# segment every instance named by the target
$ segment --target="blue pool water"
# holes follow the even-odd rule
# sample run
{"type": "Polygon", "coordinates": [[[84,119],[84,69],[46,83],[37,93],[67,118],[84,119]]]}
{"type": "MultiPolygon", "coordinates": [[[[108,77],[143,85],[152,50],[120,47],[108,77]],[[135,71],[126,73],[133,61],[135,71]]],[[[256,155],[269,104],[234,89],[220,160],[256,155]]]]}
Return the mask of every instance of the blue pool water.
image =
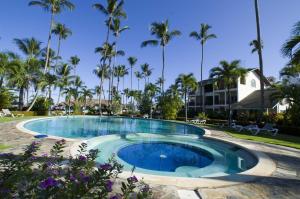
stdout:
{"type": "Polygon", "coordinates": [[[207,166],[213,162],[213,156],[208,152],[192,146],[182,144],[167,142],[146,142],[144,143],[139,143],[127,146],[123,148],[118,151],[118,157],[130,164],[140,168],[151,170],[173,172],[175,172],[176,169],[183,166],[188,166],[200,168],[207,166]]]}
{"type": "Polygon", "coordinates": [[[89,138],[106,135],[119,134],[124,135],[132,133],[143,133],[166,134],[190,134],[203,135],[204,131],[200,128],[188,125],[172,122],[163,121],[159,120],[137,119],[128,118],[122,117],[106,117],[92,116],[74,117],[58,117],[54,118],[37,120],[29,122],[24,125],[25,128],[38,133],[43,134],[56,136],[68,138],[89,138]]]}

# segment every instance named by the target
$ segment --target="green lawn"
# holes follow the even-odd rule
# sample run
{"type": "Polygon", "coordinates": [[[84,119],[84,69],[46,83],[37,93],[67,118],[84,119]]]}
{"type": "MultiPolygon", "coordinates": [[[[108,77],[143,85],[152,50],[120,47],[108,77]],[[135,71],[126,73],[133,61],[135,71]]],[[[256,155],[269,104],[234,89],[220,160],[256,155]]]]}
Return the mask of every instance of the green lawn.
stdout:
{"type": "Polygon", "coordinates": [[[13,121],[17,121],[29,119],[36,118],[38,118],[38,116],[26,116],[22,117],[16,117],[14,118],[10,117],[6,117],[0,118],[0,123],[8,122],[13,121]]]}
{"type": "Polygon", "coordinates": [[[4,150],[5,149],[9,148],[11,147],[3,144],[0,144],[0,151],[4,150]]]}

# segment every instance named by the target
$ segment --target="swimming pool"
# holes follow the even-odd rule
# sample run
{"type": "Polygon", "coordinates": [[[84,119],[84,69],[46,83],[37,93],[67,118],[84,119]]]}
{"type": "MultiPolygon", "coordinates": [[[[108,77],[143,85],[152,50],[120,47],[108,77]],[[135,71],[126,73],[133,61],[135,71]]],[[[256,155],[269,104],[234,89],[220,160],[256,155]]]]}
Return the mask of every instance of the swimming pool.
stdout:
{"type": "Polygon", "coordinates": [[[134,170],[139,173],[164,176],[187,177],[197,178],[202,177],[210,177],[223,176],[240,173],[250,169],[256,165],[258,161],[254,155],[244,148],[224,142],[203,137],[205,131],[201,128],[192,125],[174,122],[160,120],[138,119],[119,117],[77,116],[69,117],[56,117],[29,121],[23,124],[23,128],[41,134],[66,138],[75,138],[83,140],[88,144],[89,149],[97,149],[101,152],[96,160],[100,164],[107,162],[110,157],[114,154],[116,155],[116,160],[123,165],[125,171],[129,171],[134,170]]]}
{"type": "Polygon", "coordinates": [[[136,118],[116,117],[83,116],[71,116],[69,117],[57,117],[30,121],[24,125],[24,128],[37,133],[67,138],[91,138],[99,136],[109,135],[114,134],[123,135],[133,133],[144,133],[167,134],[179,134],[184,135],[191,134],[195,134],[200,136],[204,134],[203,129],[195,127],[195,126],[159,120],[140,119],[136,118]]]}

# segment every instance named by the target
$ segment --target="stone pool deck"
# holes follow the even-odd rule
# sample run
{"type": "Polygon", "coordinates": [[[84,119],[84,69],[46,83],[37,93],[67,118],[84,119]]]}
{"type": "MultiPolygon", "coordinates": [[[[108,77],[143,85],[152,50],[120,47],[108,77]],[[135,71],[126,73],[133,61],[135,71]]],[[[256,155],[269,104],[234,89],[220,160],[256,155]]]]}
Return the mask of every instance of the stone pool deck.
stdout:
{"type": "MultiPolygon", "coordinates": [[[[170,186],[152,185],[154,194],[154,198],[169,199],[174,199],[178,198],[187,199],[200,198],[199,195],[203,199],[279,199],[300,199],[300,150],[291,148],[268,144],[259,143],[251,141],[243,140],[234,138],[224,133],[224,132],[213,129],[209,129],[212,137],[219,138],[224,140],[236,142],[243,146],[251,145],[254,146],[257,151],[267,154],[276,164],[276,169],[270,177],[257,177],[254,181],[231,186],[227,186],[215,188],[202,188],[194,190],[183,190],[180,187],[170,186]]],[[[11,152],[16,154],[20,153],[25,146],[35,140],[33,136],[19,131],[16,127],[17,122],[0,123],[0,143],[11,147],[1,152],[11,152]]],[[[45,153],[49,151],[56,140],[44,139],[42,142],[41,153],[45,153]]],[[[70,156],[69,152],[70,148],[73,144],[73,142],[67,141],[67,147],[64,152],[64,156],[70,156]]]]}

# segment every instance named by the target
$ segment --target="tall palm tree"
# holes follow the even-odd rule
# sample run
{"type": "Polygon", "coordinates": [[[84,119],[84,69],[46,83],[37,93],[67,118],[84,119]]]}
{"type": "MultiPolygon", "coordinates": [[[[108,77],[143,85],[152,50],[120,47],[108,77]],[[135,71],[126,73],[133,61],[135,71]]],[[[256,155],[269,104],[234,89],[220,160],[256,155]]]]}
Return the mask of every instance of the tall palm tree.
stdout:
{"type": "MultiPolygon", "coordinates": [[[[49,104],[52,100],[52,87],[54,87],[54,89],[57,85],[57,76],[53,74],[50,74],[49,72],[47,73],[46,74],[42,76],[42,80],[41,80],[40,84],[42,91],[47,91],[48,95],[47,97],[48,99],[49,104]]],[[[48,115],[51,115],[51,105],[49,105],[48,111],[48,115]]]]}
{"type": "Polygon", "coordinates": [[[54,16],[60,13],[64,10],[67,9],[72,11],[75,7],[69,0],[40,0],[38,1],[31,1],[29,2],[29,6],[38,6],[42,8],[44,10],[48,12],[50,12],[51,15],[50,28],[48,36],[47,47],[46,60],[44,70],[44,75],[46,72],[48,67],[48,63],[50,46],[51,39],[52,33],[54,26],[54,16]]]}
{"type": "Polygon", "coordinates": [[[104,43],[108,43],[109,42],[110,28],[112,23],[115,18],[119,18],[121,17],[126,18],[127,16],[125,12],[123,11],[123,7],[124,1],[122,0],[107,0],[107,5],[105,6],[99,3],[93,5],[93,9],[94,8],[98,10],[106,16],[107,18],[106,22],[107,28],[106,42],[104,43]]]}
{"type": "Polygon", "coordinates": [[[210,72],[210,77],[216,79],[216,81],[222,81],[224,82],[227,93],[228,105],[228,120],[230,126],[231,124],[232,118],[231,105],[231,95],[230,88],[237,82],[239,77],[244,77],[247,72],[247,70],[241,67],[240,64],[240,60],[235,60],[231,62],[223,61],[220,62],[220,66],[212,68],[210,72]]]}
{"type": "Polygon", "coordinates": [[[151,76],[152,72],[153,69],[150,69],[150,67],[148,63],[143,64],[141,66],[142,74],[145,80],[145,88],[146,86],[149,82],[149,77],[151,76]]]}
{"type": "MultiPolygon", "coordinates": [[[[132,56],[128,58],[128,60],[130,67],[130,90],[133,90],[132,82],[133,72],[133,67],[137,62],[137,58],[136,57],[132,57],[132,56]]],[[[132,103],[132,99],[131,97],[131,101],[132,103]]]]}
{"type": "Polygon", "coordinates": [[[11,58],[9,53],[0,52],[0,89],[3,88],[5,78],[8,73],[8,69],[10,64],[11,58]]]}
{"type": "Polygon", "coordinates": [[[114,76],[117,77],[117,82],[116,91],[119,92],[119,88],[120,78],[125,76],[126,72],[127,72],[126,67],[125,65],[120,65],[114,68],[114,76]]]}
{"type": "Polygon", "coordinates": [[[209,34],[209,31],[212,27],[207,24],[201,24],[201,26],[199,32],[195,31],[194,31],[190,33],[190,37],[194,38],[199,41],[200,41],[201,47],[201,70],[200,87],[202,98],[202,110],[205,111],[205,101],[203,85],[203,72],[204,54],[204,47],[206,43],[209,39],[213,39],[217,37],[216,36],[215,34],[209,34]]]}
{"type": "Polygon", "coordinates": [[[251,51],[251,53],[259,52],[258,51],[258,50],[260,46],[261,44],[262,46],[261,47],[263,50],[263,42],[260,42],[260,44],[257,40],[253,40],[248,44],[252,47],[253,47],[251,51]]]}
{"type": "MultiPolygon", "coordinates": [[[[128,104],[127,100],[130,96],[130,90],[127,88],[123,90],[123,92],[125,96],[125,106],[128,104]]],[[[126,108],[127,107],[125,107],[125,108],[126,108]]]]}
{"type": "Polygon", "coordinates": [[[260,91],[261,99],[260,106],[261,110],[260,119],[262,119],[264,110],[264,100],[265,102],[264,95],[264,70],[263,63],[262,50],[262,46],[261,42],[262,42],[261,36],[260,25],[259,8],[258,4],[258,0],[254,0],[255,7],[256,23],[257,37],[257,41],[256,39],[258,46],[257,44],[258,50],[259,63],[260,73],[260,91]]]}
{"type": "Polygon", "coordinates": [[[187,104],[188,94],[193,91],[195,91],[197,88],[197,81],[193,74],[191,73],[186,75],[184,74],[180,74],[179,76],[176,80],[176,84],[180,89],[184,99],[185,105],[185,121],[187,121],[187,112],[188,107],[187,104]]]}
{"type": "Polygon", "coordinates": [[[74,77],[76,74],[76,69],[80,61],[80,58],[79,57],[75,55],[76,56],[72,56],[70,57],[70,61],[69,61],[73,68],[74,72],[74,77]]]}
{"type": "MultiPolygon", "coordinates": [[[[51,17],[47,43],[46,58],[44,65],[44,72],[42,73],[46,74],[48,68],[50,52],[52,32],[54,25],[54,19],[55,15],[56,15],[67,9],[71,11],[76,7],[68,0],[35,0],[29,2],[29,6],[38,6],[42,8],[44,10],[48,12],[50,12],[51,17]]],[[[38,95],[38,91],[37,91],[33,101],[32,102],[30,106],[27,110],[28,111],[30,111],[37,99],[38,95]]]]}
{"type": "Polygon", "coordinates": [[[156,82],[156,84],[160,86],[162,92],[162,85],[164,82],[164,80],[160,77],[159,77],[156,82]]]}
{"type": "Polygon", "coordinates": [[[143,77],[143,73],[140,72],[140,71],[136,71],[134,72],[138,82],[138,90],[140,90],[139,87],[140,78],[141,80],[143,77]]]}
{"type": "MultiPolygon", "coordinates": [[[[153,40],[149,40],[142,42],[141,47],[145,47],[149,45],[156,46],[160,45],[162,48],[162,74],[161,76],[163,80],[165,81],[164,75],[165,67],[165,49],[169,42],[176,36],[180,36],[181,34],[182,33],[178,30],[176,30],[170,31],[169,27],[169,23],[168,20],[167,20],[160,23],[155,22],[151,24],[151,28],[150,30],[152,35],[156,37],[157,38],[153,40]]],[[[162,84],[162,94],[164,91],[164,82],[162,84]]]]}
{"type": "Polygon", "coordinates": [[[97,66],[97,68],[93,71],[96,76],[100,79],[100,83],[99,85],[100,89],[99,96],[99,114],[102,115],[101,102],[102,97],[103,89],[104,80],[108,78],[109,78],[109,67],[105,65],[103,66],[97,66]]]}
{"type": "Polygon", "coordinates": [[[83,101],[84,105],[84,109],[86,109],[87,101],[87,99],[91,99],[93,98],[93,94],[94,94],[92,90],[90,89],[88,89],[84,87],[82,90],[82,94],[81,97],[83,101]]]}
{"type": "MultiPolygon", "coordinates": [[[[59,23],[57,24],[56,24],[52,31],[52,33],[53,33],[58,36],[58,42],[57,55],[55,56],[59,57],[60,53],[61,43],[62,40],[66,40],[68,36],[72,35],[72,31],[63,24],[59,23]]],[[[55,67],[55,71],[57,71],[57,67],[58,59],[56,61],[55,67]]]]}
{"type": "Polygon", "coordinates": [[[150,83],[148,83],[145,88],[145,92],[150,98],[151,103],[150,110],[150,118],[152,118],[152,113],[153,111],[152,112],[153,106],[153,100],[157,93],[159,93],[160,89],[161,88],[157,87],[157,85],[150,83]]]}
{"type": "Polygon", "coordinates": [[[70,86],[71,82],[71,79],[75,76],[70,76],[71,70],[70,66],[66,63],[64,64],[60,67],[58,69],[57,74],[59,78],[58,80],[58,84],[59,90],[58,99],[57,103],[59,103],[61,94],[62,91],[65,87],[70,86]]]}

